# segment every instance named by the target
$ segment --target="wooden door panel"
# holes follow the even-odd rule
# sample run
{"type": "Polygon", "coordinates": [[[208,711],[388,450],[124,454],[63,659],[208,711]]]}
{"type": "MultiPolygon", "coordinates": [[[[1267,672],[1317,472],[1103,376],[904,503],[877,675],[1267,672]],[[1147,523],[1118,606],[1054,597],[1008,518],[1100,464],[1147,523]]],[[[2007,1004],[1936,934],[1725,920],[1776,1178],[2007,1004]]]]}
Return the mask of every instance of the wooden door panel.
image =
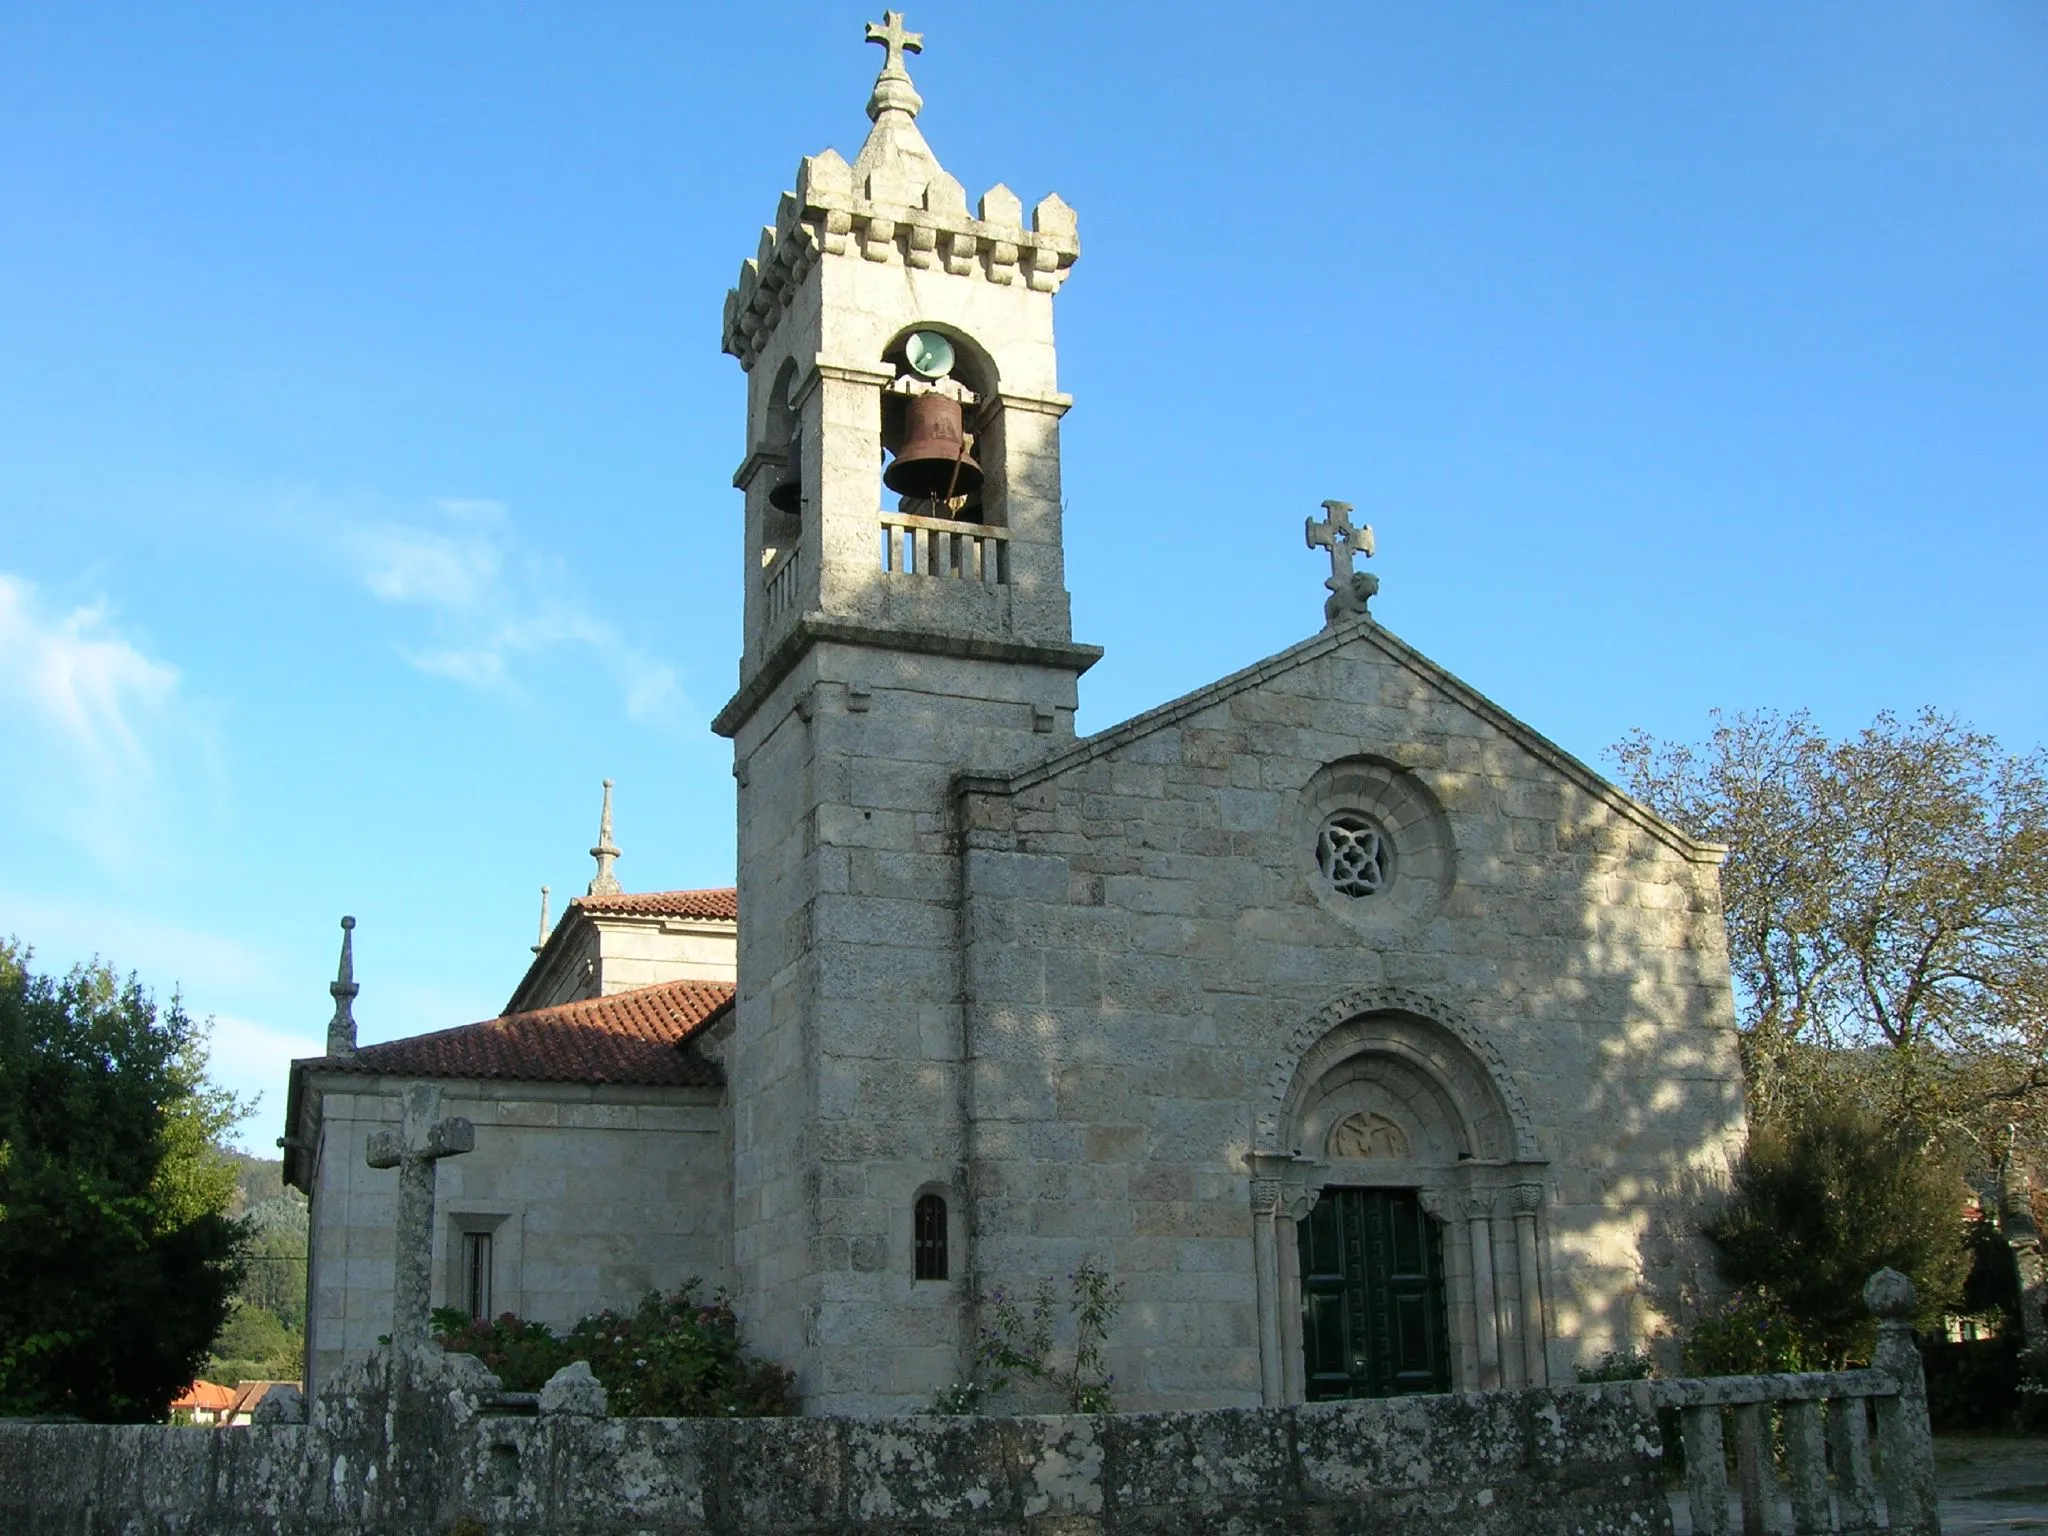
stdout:
{"type": "Polygon", "coordinates": [[[1374,1189],[1327,1189],[1298,1228],[1307,1394],[1312,1401],[1449,1390],[1449,1375],[1439,1234],[1413,1191],[1374,1189]]]}

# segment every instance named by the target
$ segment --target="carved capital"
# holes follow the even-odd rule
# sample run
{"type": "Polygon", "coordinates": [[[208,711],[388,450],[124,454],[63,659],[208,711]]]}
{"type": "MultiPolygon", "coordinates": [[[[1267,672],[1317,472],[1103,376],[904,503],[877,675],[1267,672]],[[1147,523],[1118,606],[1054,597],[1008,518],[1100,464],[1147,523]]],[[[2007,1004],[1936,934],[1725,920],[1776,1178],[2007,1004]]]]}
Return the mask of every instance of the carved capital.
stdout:
{"type": "Polygon", "coordinates": [[[1453,1216],[1450,1192],[1440,1188],[1424,1188],[1417,1191],[1418,1202],[1426,1214],[1441,1222],[1449,1222],[1453,1216]]]}
{"type": "Polygon", "coordinates": [[[1270,1216],[1279,1209],[1281,1202],[1281,1181],[1274,1178],[1255,1178],[1250,1181],[1251,1205],[1255,1215],[1270,1216]]]}
{"type": "Polygon", "coordinates": [[[1279,1213],[1289,1220],[1299,1222],[1307,1216],[1318,1200],[1321,1192],[1320,1188],[1298,1188],[1284,1191],[1279,1213]]]}
{"type": "Polygon", "coordinates": [[[1459,1197],[1459,1208],[1467,1221],[1489,1220],[1494,1216],[1497,1202],[1497,1190],[1464,1190],[1459,1197]]]}
{"type": "Polygon", "coordinates": [[[1534,1215],[1541,1209],[1544,1202],[1544,1190],[1542,1185],[1535,1183],[1518,1183],[1511,1187],[1510,1194],[1513,1210],[1516,1216],[1534,1215]]]}

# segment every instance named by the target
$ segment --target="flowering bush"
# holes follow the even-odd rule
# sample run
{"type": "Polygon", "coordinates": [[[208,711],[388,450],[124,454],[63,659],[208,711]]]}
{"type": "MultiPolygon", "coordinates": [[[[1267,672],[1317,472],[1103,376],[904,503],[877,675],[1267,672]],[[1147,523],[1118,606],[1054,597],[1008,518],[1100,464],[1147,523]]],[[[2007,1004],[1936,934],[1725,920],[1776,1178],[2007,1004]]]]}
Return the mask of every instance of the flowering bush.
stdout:
{"type": "Polygon", "coordinates": [[[558,1337],[543,1323],[525,1321],[510,1313],[488,1321],[470,1321],[451,1308],[434,1313],[437,1340],[445,1350],[474,1354],[512,1390],[534,1391],[565,1364],[585,1360],[609,1394],[609,1411],[616,1416],[711,1417],[793,1416],[798,1410],[792,1373],[746,1354],[740,1342],[738,1321],[724,1292],[705,1302],[697,1297],[699,1281],[692,1279],[672,1293],[649,1292],[632,1312],[608,1310],[580,1320],[566,1337],[558,1337]]]}
{"type": "Polygon", "coordinates": [[[572,1361],[565,1342],[557,1338],[545,1324],[525,1321],[509,1311],[494,1319],[471,1319],[459,1308],[436,1308],[432,1315],[432,1327],[437,1341],[445,1351],[473,1354],[511,1391],[537,1391],[554,1372],[572,1361]]]}

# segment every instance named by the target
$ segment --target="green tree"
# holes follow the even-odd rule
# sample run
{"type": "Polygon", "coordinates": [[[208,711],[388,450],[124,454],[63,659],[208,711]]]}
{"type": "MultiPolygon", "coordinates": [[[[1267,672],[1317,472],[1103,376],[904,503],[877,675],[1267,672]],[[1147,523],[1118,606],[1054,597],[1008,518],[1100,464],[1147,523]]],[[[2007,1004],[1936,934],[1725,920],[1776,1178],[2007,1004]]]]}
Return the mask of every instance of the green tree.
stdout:
{"type": "Polygon", "coordinates": [[[227,1214],[235,1196],[235,1171],[214,1147],[241,1107],[206,1079],[205,1033],[174,1001],[162,1012],[134,978],[122,981],[104,964],[77,968],[60,980],[30,973],[31,950],[0,940],[0,1414],[65,1414],[101,1421],[155,1421],[191,1379],[223,1321],[240,1275],[244,1227],[227,1214]]]}
{"type": "Polygon", "coordinates": [[[301,1372],[303,1337],[266,1309],[234,1301],[225,1322],[212,1342],[211,1352],[200,1373],[207,1379],[233,1387],[250,1380],[296,1380],[301,1372]]]}
{"type": "MultiPolygon", "coordinates": [[[[1720,1250],[1723,1276],[1756,1294],[1746,1302],[1762,1317],[1777,1311],[1797,1330],[1806,1364],[1828,1369],[1868,1355],[1875,1327],[1861,1301],[1863,1284],[1879,1267],[1897,1268],[1914,1282],[1923,1324],[1935,1322],[1959,1302],[1971,1258],[1956,1163],[1927,1153],[1922,1137],[1853,1105],[1837,1104],[1754,1127],[1729,1200],[1705,1230],[1720,1250]]],[[[1741,1331],[1762,1333],[1747,1323],[1741,1331]]]]}
{"type": "Polygon", "coordinates": [[[1638,731],[1614,750],[1629,790],[1694,835],[1730,845],[1721,885],[1753,1116],[1764,1123],[1844,1097],[1960,1149],[1979,1170],[1995,1166],[2013,1123],[2036,1148],[2048,1142],[2048,755],[2004,753],[1995,739],[1929,709],[1908,722],[1886,713],[1853,738],[1831,742],[1804,713],[1721,716],[1704,744],[1666,743],[1638,731]]]}
{"type": "Polygon", "coordinates": [[[245,1277],[237,1295],[242,1304],[261,1308],[275,1316],[286,1329],[296,1334],[303,1331],[306,1302],[308,1217],[304,1198],[292,1191],[251,1206],[245,1213],[250,1236],[244,1256],[245,1277]]]}

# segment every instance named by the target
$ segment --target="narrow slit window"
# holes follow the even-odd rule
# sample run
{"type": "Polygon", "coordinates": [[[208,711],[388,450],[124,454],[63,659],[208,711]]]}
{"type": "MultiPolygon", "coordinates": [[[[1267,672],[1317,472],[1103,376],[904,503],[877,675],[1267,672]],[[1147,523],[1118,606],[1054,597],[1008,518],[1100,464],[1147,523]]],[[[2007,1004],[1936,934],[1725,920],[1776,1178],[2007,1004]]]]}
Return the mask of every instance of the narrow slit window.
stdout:
{"type": "Polygon", "coordinates": [[[918,1280],[944,1280],[948,1278],[947,1202],[939,1195],[929,1193],[918,1197],[914,1209],[914,1277],[918,1280]]]}
{"type": "Polygon", "coordinates": [[[464,1305],[472,1319],[488,1319],[491,1315],[491,1275],[492,1235],[488,1232],[463,1232],[462,1237],[461,1262],[461,1279],[464,1305]]]}

